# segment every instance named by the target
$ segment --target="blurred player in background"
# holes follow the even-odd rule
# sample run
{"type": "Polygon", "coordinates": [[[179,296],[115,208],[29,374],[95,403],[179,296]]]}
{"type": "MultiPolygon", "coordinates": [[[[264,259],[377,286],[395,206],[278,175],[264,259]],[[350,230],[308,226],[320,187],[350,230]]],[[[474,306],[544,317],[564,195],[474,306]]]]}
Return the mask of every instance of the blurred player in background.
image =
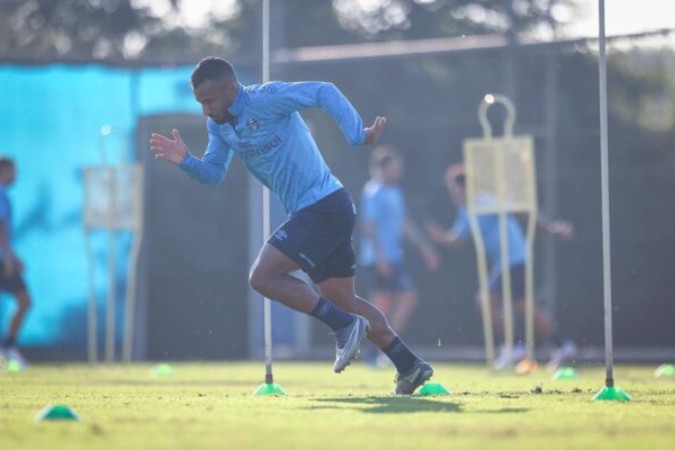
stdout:
{"type": "MultiPolygon", "coordinates": [[[[409,217],[400,183],[404,168],[402,156],[392,146],[378,146],[371,154],[370,166],[371,178],[363,188],[360,207],[361,222],[360,262],[366,281],[369,298],[386,316],[394,330],[398,333],[403,332],[418,302],[417,293],[412,279],[404,265],[404,239],[407,238],[419,251],[428,270],[435,271],[439,265],[439,259],[437,253],[409,217]]],[[[372,352],[366,357],[369,363],[381,366],[387,363],[378,352],[372,352]]]]}
{"type": "Polygon", "coordinates": [[[17,348],[17,338],[27,312],[31,304],[30,296],[22,276],[24,268],[23,264],[14,251],[12,243],[12,205],[6,190],[14,183],[16,176],[16,167],[12,159],[0,157],[0,287],[0,291],[9,293],[16,299],[18,307],[10,322],[8,333],[0,349],[0,357],[10,361],[14,361],[24,368],[26,361],[17,348]]]}
{"type": "Polygon", "coordinates": [[[206,116],[209,142],[202,159],[191,155],[177,130],[173,130],[171,139],[155,133],[151,136],[150,145],[155,157],[176,165],[190,176],[205,184],[218,185],[223,181],[232,158],[235,153],[251,173],[280,198],[289,216],[262,248],[250,272],[249,282],[256,291],[293,309],[313,316],[334,330],[336,342],[335,372],[341,372],[357,355],[362,340],[365,335],[391,359],[397,370],[395,394],[410,394],[432,376],[433,370],[429,364],[417,357],[393,331],[381,311],[354,293],[355,262],[352,239],[356,211],[351,199],[338,179],[332,175],[299,111],[308,108],[322,108],[333,120],[351,145],[367,145],[376,143],[386,124],[385,117],[377,117],[371,127],[364,127],[360,116],[340,91],[330,82],[272,82],[261,85],[244,86],[237,81],[233,66],[221,58],[209,57],[201,61],[192,73],[191,80],[194,95],[206,116]],[[316,285],[320,295],[311,287],[290,274],[300,269],[304,270],[316,285]]]}
{"type": "MultiPolygon", "coordinates": [[[[510,354],[502,347],[494,362],[494,369],[499,370],[516,363],[525,357],[525,350],[523,345],[525,324],[525,277],[526,241],[521,225],[513,214],[506,215],[512,297],[514,306],[514,328],[516,345],[510,354]]],[[[451,230],[444,230],[433,224],[428,226],[429,234],[434,242],[452,247],[460,247],[471,239],[471,229],[466,205],[465,174],[463,165],[459,164],[447,168],[444,180],[453,201],[457,208],[456,218],[451,230]]],[[[503,338],[504,330],[504,321],[502,308],[502,282],[499,219],[497,214],[478,216],[478,223],[490,266],[489,294],[492,307],[492,322],[498,336],[503,338]]],[[[535,307],[534,316],[535,333],[538,338],[548,340],[557,347],[550,355],[549,368],[555,369],[576,354],[576,347],[572,341],[561,339],[556,333],[550,319],[535,307]]],[[[558,220],[550,221],[540,216],[537,224],[547,232],[569,239],[573,233],[573,226],[567,222],[558,220]]]]}

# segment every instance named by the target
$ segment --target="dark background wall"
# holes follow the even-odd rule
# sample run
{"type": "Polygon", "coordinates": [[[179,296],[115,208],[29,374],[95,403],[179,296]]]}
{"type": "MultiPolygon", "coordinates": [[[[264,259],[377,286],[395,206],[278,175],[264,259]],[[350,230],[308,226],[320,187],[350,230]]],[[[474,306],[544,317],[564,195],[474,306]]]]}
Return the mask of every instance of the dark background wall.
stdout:
{"type": "Polygon", "coordinates": [[[145,239],[141,261],[141,297],[145,303],[147,357],[151,359],[218,359],[244,357],[248,351],[247,331],[248,207],[247,173],[238,161],[234,161],[224,183],[216,188],[199,184],[171,165],[154,159],[147,145],[151,132],[157,132],[169,136],[173,127],[177,128],[195,156],[202,156],[207,142],[204,119],[198,116],[152,116],[140,120],[138,132],[139,157],[146,170],[145,239]]]}
{"type": "MultiPolygon", "coordinates": [[[[441,181],[445,166],[462,160],[462,140],[482,135],[475,110],[487,92],[508,92],[518,108],[517,133],[535,135],[541,209],[574,223],[576,236],[568,241],[553,240],[538,233],[535,266],[540,303],[549,305],[562,333],[583,345],[603,345],[599,146],[597,92],[595,59],[582,49],[522,49],[516,54],[490,50],[447,55],[278,66],[272,69],[275,80],[329,80],[338,85],[368,122],[381,113],[390,119],[383,141],[400,147],[406,161],[406,174],[403,184],[412,216],[421,224],[431,220],[450,226],[455,212],[441,181]],[[507,77],[510,57],[516,70],[507,77]]],[[[236,160],[225,184],[215,190],[198,184],[169,167],[143,157],[148,171],[146,270],[148,309],[148,353],[150,357],[236,357],[246,355],[246,276],[248,268],[247,177],[236,160]]],[[[675,162],[672,155],[672,131],[649,132],[620,110],[621,104],[640,94],[629,89],[631,80],[612,75],[610,66],[610,125],[612,233],[615,340],[618,346],[675,346],[675,334],[670,323],[675,314],[675,304],[671,298],[675,285],[670,258],[675,246],[675,209],[671,193],[675,188],[675,162]]],[[[407,261],[419,287],[421,304],[405,336],[416,346],[482,346],[482,329],[474,298],[477,285],[475,255],[471,245],[459,251],[441,251],[444,263],[438,273],[428,273],[412,248],[407,261]]],[[[329,118],[321,111],[310,110],[303,113],[314,133],[326,160],[357,202],[367,175],[368,148],[350,148],[329,118]]],[[[206,145],[202,119],[155,117],[142,121],[138,141],[146,142],[150,128],[168,133],[172,124],[181,124],[195,154],[206,145]]],[[[321,326],[313,327],[314,344],[330,346],[330,338],[321,326]]],[[[497,109],[490,114],[497,133],[504,115],[497,109]]]]}
{"type": "MultiPolygon", "coordinates": [[[[390,123],[382,141],[399,146],[406,160],[406,177],[403,183],[412,215],[421,223],[430,219],[450,224],[454,211],[441,183],[443,170],[448,164],[461,161],[462,140],[482,134],[475,114],[480,101],[487,92],[509,92],[518,109],[516,133],[534,134],[537,148],[539,185],[541,208],[573,222],[576,236],[568,241],[553,241],[546,247],[547,236],[538,233],[535,266],[541,303],[547,303],[547,282],[554,281],[552,312],[562,332],[582,344],[603,345],[599,135],[596,59],[582,49],[523,49],[514,56],[516,71],[509,84],[505,52],[496,50],[450,55],[319,63],[277,68],[276,77],[291,80],[323,79],[337,83],[369,123],[378,113],[387,115],[390,123]],[[552,270],[552,277],[544,277],[546,270],[552,270]],[[553,128],[547,121],[554,117],[553,128]]],[[[675,316],[671,254],[675,248],[675,207],[671,194],[675,189],[675,164],[672,154],[672,130],[649,132],[634,117],[622,113],[621,106],[642,95],[630,80],[610,68],[610,144],[613,270],[615,341],[620,346],[675,346],[675,335],[669,321],[675,316]]],[[[473,248],[443,254],[444,264],[438,274],[428,274],[415,253],[409,252],[409,266],[416,277],[422,300],[407,335],[414,344],[434,345],[439,341],[456,345],[480,345],[482,337],[478,312],[472,302],[477,284],[473,248]]],[[[348,147],[333,124],[321,112],[308,112],[326,159],[356,199],[367,177],[368,149],[348,147]]],[[[497,127],[501,120],[498,110],[491,118],[497,127]]],[[[615,65],[624,60],[617,54],[615,65]]]]}

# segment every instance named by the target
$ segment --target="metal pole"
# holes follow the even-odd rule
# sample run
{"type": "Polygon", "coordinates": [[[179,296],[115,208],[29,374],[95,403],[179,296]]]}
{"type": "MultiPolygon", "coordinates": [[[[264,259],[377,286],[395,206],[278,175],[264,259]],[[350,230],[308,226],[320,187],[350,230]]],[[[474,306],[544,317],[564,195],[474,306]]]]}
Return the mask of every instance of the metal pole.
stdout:
{"type": "MultiPolygon", "coordinates": [[[[270,78],[270,4],[269,0],[263,0],[262,5],[262,83],[268,82],[270,78]]],[[[265,383],[269,384],[273,384],[272,357],[272,333],[271,302],[269,298],[264,298],[263,316],[264,326],[264,346],[266,370],[265,379],[265,383]]],[[[270,233],[270,193],[268,187],[263,187],[262,196],[262,201],[263,243],[265,243],[269,237],[270,233]]]]}
{"type": "Polygon", "coordinates": [[[106,306],[106,327],[105,350],[105,358],[107,362],[113,362],[115,358],[116,334],[116,302],[117,298],[116,289],[116,264],[117,260],[116,249],[117,225],[116,221],[117,205],[117,182],[116,171],[112,166],[108,166],[107,170],[109,183],[108,224],[108,292],[106,306]]]}
{"type": "Polygon", "coordinates": [[[85,245],[87,260],[88,290],[88,318],[87,322],[88,338],[88,360],[91,364],[97,362],[98,358],[97,325],[97,301],[95,287],[95,259],[91,245],[90,239],[91,239],[89,226],[85,224],[84,235],[85,245]]]}
{"type": "Polygon", "coordinates": [[[599,0],[599,90],[600,124],[601,170],[602,200],[602,228],[603,262],[604,313],[605,338],[606,386],[611,388],[614,384],[613,373],[612,307],[611,274],[610,206],[609,183],[608,150],[608,123],[607,100],[607,69],[605,41],[605,7],[604,0],[599,0]]]}

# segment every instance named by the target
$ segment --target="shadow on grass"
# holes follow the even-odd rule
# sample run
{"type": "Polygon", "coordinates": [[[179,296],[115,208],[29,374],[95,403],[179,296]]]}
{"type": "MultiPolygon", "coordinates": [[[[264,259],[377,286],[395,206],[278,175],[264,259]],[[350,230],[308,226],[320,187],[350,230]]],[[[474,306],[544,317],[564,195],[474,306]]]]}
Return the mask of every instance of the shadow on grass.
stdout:
{"type": "Polygon", "coordinates": [[[343,409],[345,405],[351,405],[365,413],[406,413],[425,412],[448,413],[456,413],[461,412],[461,405],[452,402],[442,401],[436,401],[422,398],[410,397],[398,397],[389,396],[385,397],[357,397],[335,398],[324,398],[314,399],[314,401],[322,403],[321,405],[311,406],[307,408],[311,410],[330,409],[343,409]]]}

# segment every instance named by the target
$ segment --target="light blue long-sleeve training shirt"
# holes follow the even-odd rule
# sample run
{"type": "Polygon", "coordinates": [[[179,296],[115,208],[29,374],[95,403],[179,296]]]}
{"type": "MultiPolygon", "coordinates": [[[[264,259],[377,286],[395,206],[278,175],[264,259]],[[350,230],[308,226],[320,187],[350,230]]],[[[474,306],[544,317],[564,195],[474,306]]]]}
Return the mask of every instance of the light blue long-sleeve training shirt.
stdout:
{"type": "MultiPolygon", "coordinates": [[[[403,194],[399,186],[385,184],[377,180],[370,180],[363,188],[360,208],[363,222],[371,222],[374,226],[374,233],[381,247],[387,262],[394,264],[402,264],[404,257],[404,225],[406,214],[406,208],[403,194]]],[[[371,236],[362,236],[360,250],[360,261],[362,265],[371,265],[377,263],[377,256],[375,250],[375,244],[371,236]]]]}
{"type": "MultiPolygon", "coordinates": [[[[491,267],[491,275],[495,276],[501,273],[501,244],[499,224],[499,218],[497,214],[487,214],[478,216],[478,224],[485,248],[486,253],[491,267]]],[[[523,264],[526,259],[526,241],[522,230],[516,219],[512,214],[508,214],[506,218],[507,230],[507,239],[509,252],[508,259],[509,266],[513,266],[519,264],[523,264]]],[[[469,213],[465,205],[458,209],[457,216],[453,225],[452,230],[455,235],[465,238],[469,238],[473,235],[471,233],[469,213]]]]}
{"type": "Polygon", "coordinates": [[[205,184],[216,186],[223,181],[232,158],[235,153],[252,174],[280,198],[289,215],[316,202],[342,187],[342,183],[331,173],[298,110],[319,107],[328,113],[338,126],[350,145],[362,145],[366,139],[361,117],[346,98],[333,84],[324,82],[271,82],[261,85],[239,86],[237,97],[229,111],[236,119],[236,123],[218,124],[208,117],[207,122],[209,144],[201,160],[188,153],[179,167],[192,177],[205,184]]]}

